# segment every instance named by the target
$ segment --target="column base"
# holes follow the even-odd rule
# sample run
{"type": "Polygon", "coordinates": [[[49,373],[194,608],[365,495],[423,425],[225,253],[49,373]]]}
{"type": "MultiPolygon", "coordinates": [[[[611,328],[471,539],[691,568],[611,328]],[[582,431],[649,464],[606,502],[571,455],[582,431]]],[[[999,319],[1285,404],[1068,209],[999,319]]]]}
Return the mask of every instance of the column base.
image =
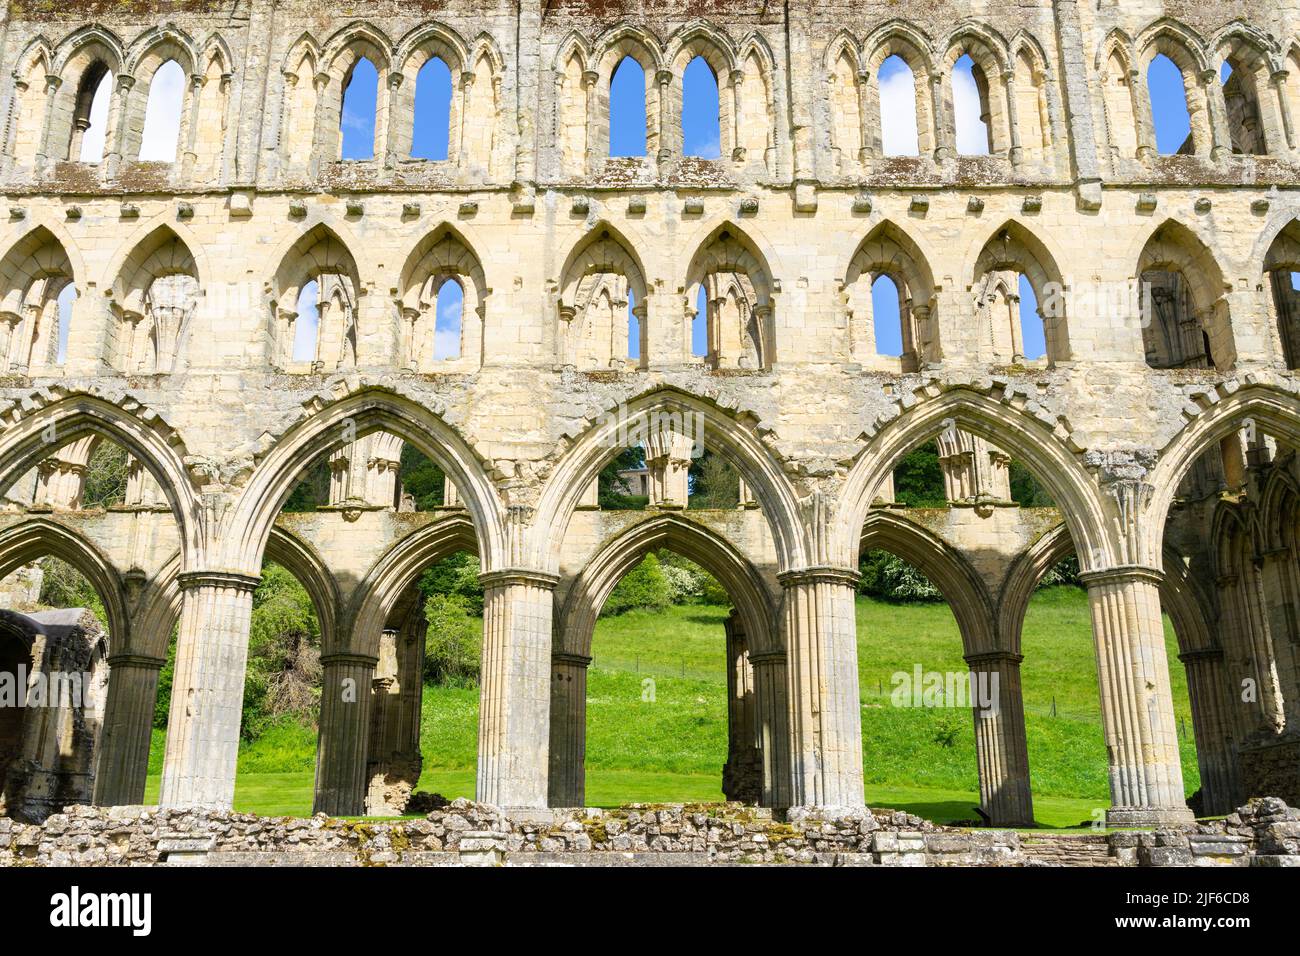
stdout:
{"type": "Polygon", "coordinates": [[[1106,825],[1110,828],[1142,828],[1146,829],[1191,827],[1195,821],[1195,816],[1189,807],[1164,807],[1160,808],[1140,807],[1112,807],[1106,811],[1106,825]]]}

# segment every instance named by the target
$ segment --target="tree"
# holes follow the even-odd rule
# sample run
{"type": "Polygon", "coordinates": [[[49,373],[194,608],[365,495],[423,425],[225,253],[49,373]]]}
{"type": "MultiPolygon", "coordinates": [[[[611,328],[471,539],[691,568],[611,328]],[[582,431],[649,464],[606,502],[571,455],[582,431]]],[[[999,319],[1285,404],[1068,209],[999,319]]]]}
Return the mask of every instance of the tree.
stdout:
{"type": "Polygon", "coordinates": [[[913,449],[900,459],[894,470],[895,500],[910,507],[923,508],[945,507],[947,503],[942,471],[939,465],[937,444],[933,441],[913,449]]]}
{"type": "Polygon", "coordinates": [[[693,460],[689,469],[690,491],[689,506],[693,508],[728,509],[737,507],[739,503],[739,489],[740,475],[727,459],[706,450],[700,457],[693,460]]]}

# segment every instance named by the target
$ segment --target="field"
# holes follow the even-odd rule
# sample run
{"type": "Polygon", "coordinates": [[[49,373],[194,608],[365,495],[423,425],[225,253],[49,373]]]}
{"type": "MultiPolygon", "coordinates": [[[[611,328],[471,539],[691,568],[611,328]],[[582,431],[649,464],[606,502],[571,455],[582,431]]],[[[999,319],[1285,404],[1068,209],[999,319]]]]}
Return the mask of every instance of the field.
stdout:
{"type": "MultiPolygon", "coordinates": [[[[720,775],[726,752],[724,609],[711,606],[678,606],[659,613],[636,611],[602,619],[597,626],[589,681],[587,797],[589,804],[721,800],[720,775]]],[[[895,707],[890,699],[895,673],[965,671],[957,627],[945,604],[888,604],[860,597],[857,608],[867,802],[873,807],[899,807],[939,821],[972,820],[978,789],[970,709],[895,707]]],[[[1036,818],[1043,827],[1079,826],[1108,805],[1105,748],[1101,730],[1095,664],[1085,593],[1075,587],[1040,590],[1031,604],[1024,628],[1022,677],[1036,818]]],[[[267,814],[309,814],[315,752],[315,732],[296,726],[278,727],[241,750],[235,808],[267,814]]],[[[478,706],[476,689],[426,688],[422,737],[425,767],[419,788],[452,797],[473,795],[478,706]]],[[[1199,786],[1184,672],[1177,660],[1172,628],[1166,630],[1187,793],[1199,786]]],[[[147,799],[156,799],[163,733],[156,731],[147,799]]]]}

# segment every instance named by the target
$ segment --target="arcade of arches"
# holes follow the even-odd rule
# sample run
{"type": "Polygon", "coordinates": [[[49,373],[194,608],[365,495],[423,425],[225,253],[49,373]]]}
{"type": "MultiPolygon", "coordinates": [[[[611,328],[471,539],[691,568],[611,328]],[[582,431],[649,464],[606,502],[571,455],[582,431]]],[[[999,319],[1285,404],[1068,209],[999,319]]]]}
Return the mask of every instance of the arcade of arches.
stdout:
{"type": "MultiPolygon", "coordinates": [[[[992,25],[902,4],[887,23],[808,7],[790,21],[741,6],[719,21],[625,18],[604,30],[568,5],[532,4],[426,22],[414,14],[346,15],[326,34],[316,4],[239,2],[248,16],[123,4],[90,24],[76,6],[27,18],[21,3],[0,11],[0,181],[11,211],[0,233],[0,564],[8,597],[31,587],[31,565],[51,555],[78,570],[100,596],[106,626],[94,652],[109,676],[77,719],[92,728],[93,801],[141,803],[160,669],[176,637],[161,803],[230,806],[233,797],[253,593],[266,560],[286,568],[309,593],[319,627],[321,704],[315,807],[335,815],[393,811],[408,780],[424,634],[412,591],[429,565],[457,551],[477,555],[484,590],[477,798],[506,807],[582,803],[586,688],[594,619],[620,577],[648,552],[667,547],[708,570],[729,594],[729,790],[769,806],[863,806],[863,753],[853,600],[862,550],[888,549],[920,568],[954,609],[971,675],[998,675],[998,708],[974,714],[982,810],[997,824],[1033,821],[1019,672],[1024,607],[1040,578],[1073,553],[1089,598],[1114,824],[1150,825],[1188,821],[1169,668],[1186,668],[1205,812],[1225,812],[1253,793],[1300,800],[1300,202],[1300,37],[1271,3],[1249,3],[1249,23],[1202,9],[1188,25],[1116,4],[1020,3],[992,25]],[[1179,154],[1156,151],[1143,69],[1159,54],[1185,73],[1192,131],[1179,154]],[[436,58],[452,75],[447,159],[412,156],[410,112],[419,71],[436,58]],[[719,157],[685,155],[680,133],[684,69],[702,57],[719,88],[719,157]],[[885,155],[880,132],[880,65],[894,56],[914,74],[917,154],[885,155]],[[633,60],[645,76],[646,154],[612,155],[607,116],[613,70],[633,60]],[[911,448],[936,441],[948,506],[922,516],[893,502],[892,470],[911,448]],[[141,158],[151,77],[173,62],[185,73],[173,161],[141,158]],[[342,97],[363,58],[378,74],[373,155],[341,158],[342,97]],[[956,155],[950,77],[964,57],[977,73],[988,155],[956,155]],[[689,462],[704,448],[738,473],[736,508],[690,508],[689,462]],[[645,511],[600,508],[600,473],[627,447],[642,449],[645,511]],[[440,505],[421,512],[402,498],[403,449],[425,455],[447,478],[440,505]],[[121,491],[107,507],[86,490],[87,463],[106,441],[125,452],[121,491]],[[1016,507],[1007,476],[1012,460],[1032,472],[1055,503],[1049,510],[1016,507]],[[321,508],[295,515],[284,507],[316,462],[325,461],[321,508]],[[872,303],[881,276],[897,294],[897,319],[872,303]],[[1042,324],[1043,355],[1027,356],[1023,330],[1042,324]],[[1161,612],[1177,630],[1178,660],[1166,657],[1161,612]]],[[[42,625],[0,621],[0,664],[29,660],[42,625]]],[[[12,752],[30,728],[1,723],[0,742],[12,752]]]]}

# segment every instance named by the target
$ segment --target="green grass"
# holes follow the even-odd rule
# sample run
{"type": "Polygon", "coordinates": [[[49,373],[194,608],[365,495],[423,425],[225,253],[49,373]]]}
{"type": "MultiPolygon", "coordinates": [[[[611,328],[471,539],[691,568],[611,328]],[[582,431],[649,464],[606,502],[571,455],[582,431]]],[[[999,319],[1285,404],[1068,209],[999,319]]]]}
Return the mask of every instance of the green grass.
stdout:
{"type": "MultiPolygon", "coordinates": [[[[587,801],[599,807],[623,803],[721,800],[720,771],[726,756],[725,668],[722,607],[687,606],[656,613],[635,611],[598,621],[588,688],[587,801]]],[[[891,605],[863,598],[857,604],[866,790],[869,805],[904,809],[939,821],[972,820],[979,793],[970,709],[894,707],[890,700],[896,672],[965,670],[957,626],[946,605],[891,605]]],[[[1101,730],[1094,655],[1086,597],[1078,588],[1052,588],[1036,594],[1024,624],[1022,678],[1036,819],[1046,827],[1077,826],[1108,805],[1105,747],[1101,730]]],[[[306,727],[278,726],[241,749],[235,808],[269,815],[310,813],[316,734],[306,727]]],[[[425,768],[418,788],[452,797],[473,796],[478,704],[477,689],[426,688],[421,726],[425,768]]],[[[1166,625],[1176,715],[1180,722],[1184,775],[1188,794],[1199,788],[1184,670],[1177,663],[1173,630],[1166,625]]],[[[156,799],[163,735],[156,731],[148,800],[156,799]]]]}

